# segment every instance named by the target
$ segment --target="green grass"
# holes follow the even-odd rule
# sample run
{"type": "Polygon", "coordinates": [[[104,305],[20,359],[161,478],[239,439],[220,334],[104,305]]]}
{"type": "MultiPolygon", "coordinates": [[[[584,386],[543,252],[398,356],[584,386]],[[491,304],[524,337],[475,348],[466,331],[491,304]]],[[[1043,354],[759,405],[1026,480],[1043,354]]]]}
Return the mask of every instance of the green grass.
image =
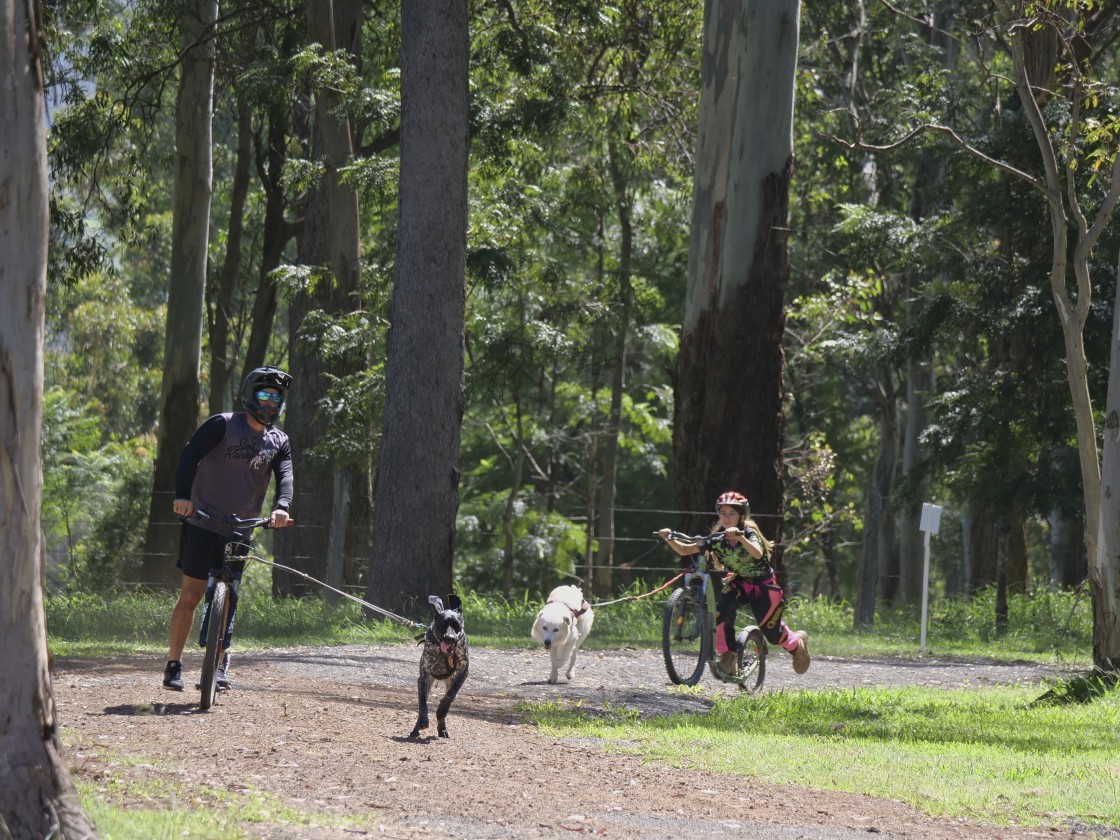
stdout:
{"type": "MultiPolygon", "coordinates": [[[[1091,662],[1091,609],[1088,597],[1077,598],[1071,593],[1040,593],[1030,596],[1011,596],[1009,627],[997,632],[994,617],[994,594],[984,592],[969,601],[944,600],[931,605],[927,633],[927,655],[1024,659],[1086,668],[1091,662]]],[[[360,606],[345,598],[333,606],[318,598],[272,599],[264,567],[251,566],[241,589],[237,627],[238,645],[243,648],[298,645],[365,644],[408,641],[417,631],[388,620],[366,621],[360,606]]],[[[176,595],[124,592],[107,598],[99,595],[55,595],[46,600],[50,647],[56,655],[122,654],[159,651],[166,647],[168,619],[176,595]]],[[[786,616],[792,627],[810,631],[814,654],[861,656],[877,655],[918,656],[920,640],[920,616],[918,608],[879,609],[873,629],[855,631],[851,605],[824,600],[792,599],[786,616]]],[[[463,597],[468,632],[474,646],[524,648],[532,645],[528,632],[541,601],[525,596],[513,599],[467,592],[463,597]]],[[[664,599],[662,595],[598,607],[589,649],[658,648],[664,599]]],[[[430,615],[426,604],[403,618],[424,623],[430,615]]],[[[640,595],[657,584],[637,585],[628,595],[640,595]]]]}
{"type": "Polygon", "coordinates": [[[778,692],[720,701],[706,714],[680,714],[644,720],[629,712],[601,714],[546,705],[523,707],[524,713],[553,737],[596,738],[605,749],[636,755],[663,764],[732,774],[775,784],[791,782],[815,788],[865,794],[909,803],[930,814],[967,818],[988,824],[1120,826],[1120,690],[1110,690],[1091,704],[1036,704],[1037,689],[941,690],[908,688],[778,692]]]}
{"type": "MultiPolygon", "coordinates": [[[[270,825],[314,827],[320,817],[284,804],[278,797],[248,787],[232,791],[207,787],[197,789],[160,781],[151,781],[126,784],[114,779],[95,784],[78,780],[77,785],[83,808],[98,827],[99,835],[106,840],[152,840],[156,838],[191,837],[206,840],[238,840],[260,833],[248,831],[251,826],[270,825]]],[[[331,814],[321,816],[323,823],[335,828],[369,829],[368,821],[331,814]]]]}

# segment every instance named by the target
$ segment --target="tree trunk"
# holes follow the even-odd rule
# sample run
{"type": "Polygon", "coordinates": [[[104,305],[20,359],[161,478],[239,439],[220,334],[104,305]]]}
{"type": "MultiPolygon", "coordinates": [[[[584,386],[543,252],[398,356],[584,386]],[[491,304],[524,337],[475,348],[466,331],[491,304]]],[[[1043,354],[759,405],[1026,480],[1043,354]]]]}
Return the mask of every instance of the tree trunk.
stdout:
{"type": "Polygon", "coordinates": [[[459,479],[459,447],[464,406],[463,362],[467,214],[469,34],[466,5],[458,0],[413,0],[402,5],[400,203],[396,269],[389,330],[383,432],[375,489],[373,539],[366,593],[369,602],[395,610],[419,609],[430,594],[448,594],[452,586],[452,566],[459,479]]]}
{"type": "Polygon", "coordinates": [[[946,597],[967,596],[971,593],[970,583],[972,579],[974,562],[971,538],[974,515],[974,506],[972,502],[966,500],[962,505],[960,514],[961,552],[960,565],[959,569],[947,570],[944,576],[946,597]]]}
{"type": "Polygon", "coordinates": [[[894,528],[887,524],[892,515],[890,508],[895,470],[898,458],[898,422],[895,389],[892,372],[884,369],[879,384],[879,411],[880,435],[879,450],[871,478],[864,524],[864,536],[858,574],[854,621],[855,627],[872,627],[880,576],[887,567],[889,547],[886,543],[893,541],[894,528]]]}
{"type": "Polygon", "coordinates": [[[598,597],[608,597],[612,591],[615,539],[615,521],[614,516],[621,431],[622,405],[626,379],[627,352],[631,305],[631,265],[633,246],[633,228],[627,187],[619,158],[622,153],[617,141],[611,140],[609,165],[620,229],[617,311],[619,320],[610,324],[616,337],[609,415],[603,439],[603,470],[600,487],[599,516],[597,522],[598,551],[595,574],[593,578],[593,592],[598,597]]]}
{"type": "Polygon", "coordinates": [[[1002,635],[1007,631],[1009,617],[1007,596],[1008,592],[1008,558],[1010,538],[1010,529],[998,522],[995,528],[996,533],[995,542],[996,590],[995,613],[995,627],[997,635],[1002,635]]]}
{"type": "MultiPolygon", "coordinates": [[[[312,454],[324,421],[318,412],[318,404],[329,388],[329,375],[342,376],[356,371],[335,366],[329,370],[301,329],[305,316],[316,308],[338,316],[354,306],[360,280],[360,258],[358,200],[354,188],[342,182],[341,169],[352,160],[353,148],[349,120],[339,112],[341,101],[336,93],[326,88],[315,90],[313,149],[326,167],[322,179],[309,198],[299,251],[299,263],[312,267],[319,273],[313,291],[294,300],[289,308],[293,384],[289,395],[285,430],[290,435],[299,485],[293,509],[294,518],[305,525],[277,544],[279,562],[322,580],[325,576],[331,534],[327,525],[339,516],[337,508],[345,502],[334,493],[336,471],[350,466],[334,463],[328,453],[312,454]]],[[[326,52],[353,44],[353,22],[361,6],[353,1],[307,0],[308,42],[320,44],[326,52]]],[[[273,593],[279,596],[304,594],[310,591],[304,578],[276,570],[273,576],[273,593]]]]}
{"type": "Polygon", "coordinates": [[[928,493],[929,483],[928,474],[915,475],[919,461],[921,435],[928,423],[928,412],[925,405],[925,395],[933,390],[933,365],[925,362],[915,361],[907,365],[906,402],[906,418],[902,452],[902,478],[919,491],[899,512],[899,565],[901,598],[908,604],[919,604],[922,595],[925,547],[923,534],[919,529],[921,504],[928,493]]]}
{"type": "Polygon", "coordinates": [[[219,276],[218,284],[209,303],[210,323],[209,413],[213,415],[229,410],[231,403],[236,409],[241,407],[229,385],[234,365],[230,345],[230,320],[233,298],[241,266],[245,203],[249,187],[252,150],[252,108],[243,94],[237,94],[238,123],[238,145],[230,198],[230,216],[225,259],[219,276]]]}
{"type": "MultiPolygon", "coordinates": [[[[1050,538],[1049,591],[1074,588],[1086,579],[1087,571],[1087,559],[1084,552],[1084,524],[1081,518],[1055,505],[1049,516],[1050,538]]],[[[1106,510],[1102,505],[1102,517],[1106,510]]],[[[1102,473],[1102,487],[1105,480],[1102,473]]]]}
{"type": "Polygon", "coordinates": [[[251,370],[265,365],[277,306],[277,289],[271,274],[280,264],[284,251],[297,229],[286,221],[287,199],[281,180],[287,156],[286,144],[291,123],[287,102],[273,105],[269,110],[267,140],[263,155],[258,150],[258,170],[265,195],[265,212],[262,228],[263,246],[258,287],[253,303],[249,338],[246,349],[242,378],[251,370]]]}
{"type": "MultiPolygon", "coordinates": [[[[583,573],[582,578],[585,591],[592,592],[595,560],[595,535],[597,516],[599,449],[599,430],[596,413],[593,409],[589,414],[588,425],[585,431],[584,472],[586,481],[585,492],[585,520],[587,524],[583,557],[583,573]]],[[[600,387],[601,364],[594,349],[589,364],[589,378],[588,389],[590,394],[595,395],[600,387]]]]}
{"type": "Polygon", "coordinates": [[[968,576],[965,581],[966,592],[970,595],[983,588],[995,584],[997,571],[996,562],[996,548],[998,535],[996,520],[998,514],[989,503],[974,499],[970,506],[969,528],[967,538],[969,547],[968,554],[969,559],[968,576]]]}
{"type": "MultiPolygon", "coordinates": [[[[508,599],[512,594],[516,551],[514,525],[516,503],[524,480],[526,444],[523,436],[524,432],[520,393],[516,385],[513,394],[514,426],[512,438],[516,451],[512,455],[510,487],[502,517],[502,530],[504,542],[502,573],[502,595],[508,599]]],[[[524,328],[524,307],[521,305],[522,324],[524,328]]]]}
{"type": "MultiPolygon", "coordinates": [[[[326,560],[325,583],[334,589],[341,589],[344,583],[344,555],[347,532],[347,523],[350,515],[352,474],[349,470],[340,469],[335,472],[333,479],[333,498],[335,502],[328,537],[326,560]]],[[[331,590],[327,590],[324,597],[331,603],[337,602],[341,596],[331,590]]]]}
{"type": "MultiPolygon", "coordinates": [[[[718,493],[732,488],[747,494],[764,532],[778,544],[773,561],[781,572],[781,532],[784,513],[782,452],[784,423],[782,408],[784,294],[788,279],[788,190],[792,164],[792,127],[800,9],[798,0],[705,0],[700,113],[686,304],[675,378],[674,452],[678,503],[683,510],[709,510],[718,493]]],[[[712,517],[693,517],[686,527],[695,532],[709,525],[712,517]]]]}
{"type": "Polygon", "coordinates": [[[1094,612],[1093,661],[1098,668],[1115,671],[1120,670],[1120,266],[1118,264],[1108,383],[1103,433],[1102,500],[1100,533],[1096,557],[1092,558],[1088,577],[1094,612]]]}
{"type": "MultiPolygon", "coordinates": [[[[1076,424],[1085,513],[1085,537],[1093,611],[1093,650],[1096,667],[1114,669],[1120,661],[1120,597],[1117,587],[1120,577],[1115,545],[1106,550],[1097,545],[1105,530],[1102,507],[1102,465],[1097,444],[1097,431],[1088,384],[1083,332],[1092,302],[1092,287],[1089,264],[1092,253],[1120,201],[1120,154],[1113,154],[1107,189],[1091,223],[1080,204],[1077,187],[1078,157],[1060,156],[1054,145],[1055,132],[1046,122],[1040,106],[1051,93],[1033,88],[1039,66],[1049,60],[1049,46],[1044,38],[1032,35],[1034,28],[1019,17],[1029,9],[1022,1],[994,0],[1008,31],[1013,61],[1015,86],[1041,157],[1045,177],[1031,183],[1045,195],[1052,233],[1051,291],[1064,339],[1067,378],[1076,424]],[[1070,220],[1076,223],[1077,236],[1071,257],[1068,247],[1070,220]],[[1075,293],[1071,292],[1069,275],[1071,267],[1075,293]]],[[[1075,144],[1086,127],[1080,120],[1082,104],[1091,96],[1081,73],[1069,79],[1070,111],[1078,120],[1063,131],[1075,144]]],[[[1077,9],[1073,27],[1066,18],[1048,21],[1059,38],[1076,29],[1085,11],[1077,9]]],[[[1083,58],[1080,48],[1067,42],[1066,46],[1083,58]]],[[[1039,9],[1031,7],[1032,22],[1039,9]]]]}
{"type": "Polygon", "coordinates": [[[0,0],[0,145],[0,297],[6,302],[0,309],[0,640],[0,800],[0,836],[15,838],[96,838],[96,829],[80,805],[63,751],[49,670],[42,586],[44,555],[41,525],[42,471],[40,458],[43,388],[43,354],[48,238],[48,189],[41,52],[44,45],[38,3],[0,0]]]}
{"type": "Polygon", "coordinates": [[[153,586],[170,588],[178,585],[182,577],[175,565],[178,549],[178,528],[171,513],[177,467],[182,449],[198,425],[202,334],[212,179],[212,110],[215,48],[212,36],[218,10],[217,0],[190,0],[180,17],[182,54],[181,78],[177,102],[171,255],[161,401],[152,494],[141,580],[153,586]]]}

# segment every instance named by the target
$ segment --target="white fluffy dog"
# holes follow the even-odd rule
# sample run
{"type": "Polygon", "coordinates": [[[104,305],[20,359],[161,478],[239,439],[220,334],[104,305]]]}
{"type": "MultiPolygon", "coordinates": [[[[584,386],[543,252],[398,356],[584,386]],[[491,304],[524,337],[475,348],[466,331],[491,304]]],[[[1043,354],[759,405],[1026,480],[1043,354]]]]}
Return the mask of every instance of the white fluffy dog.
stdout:
{"type": "Polygon", "coordinates": [[[580,588],[572,585],[564,585],[555,588],[549,595],[546,603],[539,612],[534,622],[531,633],[533,639],[544,646],[550,653],[551,665],[550,684],[557,684],[560,667],[566,663],[566,678],[572,680],[578,651],[592,628],[594,614],[589,604],[584,600],[580,588]]]}

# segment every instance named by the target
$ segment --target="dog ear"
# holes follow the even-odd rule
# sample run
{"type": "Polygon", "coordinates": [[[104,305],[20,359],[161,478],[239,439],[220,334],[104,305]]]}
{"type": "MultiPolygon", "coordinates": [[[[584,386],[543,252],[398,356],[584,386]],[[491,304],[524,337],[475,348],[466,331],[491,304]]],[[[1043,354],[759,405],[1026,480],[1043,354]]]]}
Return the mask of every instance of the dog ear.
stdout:
{"type": "Polygon", "coordinates": [[[444,611],[443,603],[440,597],[436,595],[430,595],[428,600],[434,612],[437,616],[444,611]]]}
{"type": "Polygon", "coordinates": [[[448,594],[448,609],[457,612],[462,613],[462,603],[460,597],[453,593],[448,594]]]}

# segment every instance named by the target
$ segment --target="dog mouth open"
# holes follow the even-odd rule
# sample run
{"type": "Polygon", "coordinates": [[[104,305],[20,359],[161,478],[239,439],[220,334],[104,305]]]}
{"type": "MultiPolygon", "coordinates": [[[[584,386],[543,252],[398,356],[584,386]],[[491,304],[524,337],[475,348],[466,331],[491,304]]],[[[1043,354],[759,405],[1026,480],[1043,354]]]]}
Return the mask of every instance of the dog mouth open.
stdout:
{"type": "Polygon", "coordinates": [[[456,647],[456,641],[452,640],[445,640],[440,641],[440,649],[442,653],[449,655],[453,653],[456,647]]]}

